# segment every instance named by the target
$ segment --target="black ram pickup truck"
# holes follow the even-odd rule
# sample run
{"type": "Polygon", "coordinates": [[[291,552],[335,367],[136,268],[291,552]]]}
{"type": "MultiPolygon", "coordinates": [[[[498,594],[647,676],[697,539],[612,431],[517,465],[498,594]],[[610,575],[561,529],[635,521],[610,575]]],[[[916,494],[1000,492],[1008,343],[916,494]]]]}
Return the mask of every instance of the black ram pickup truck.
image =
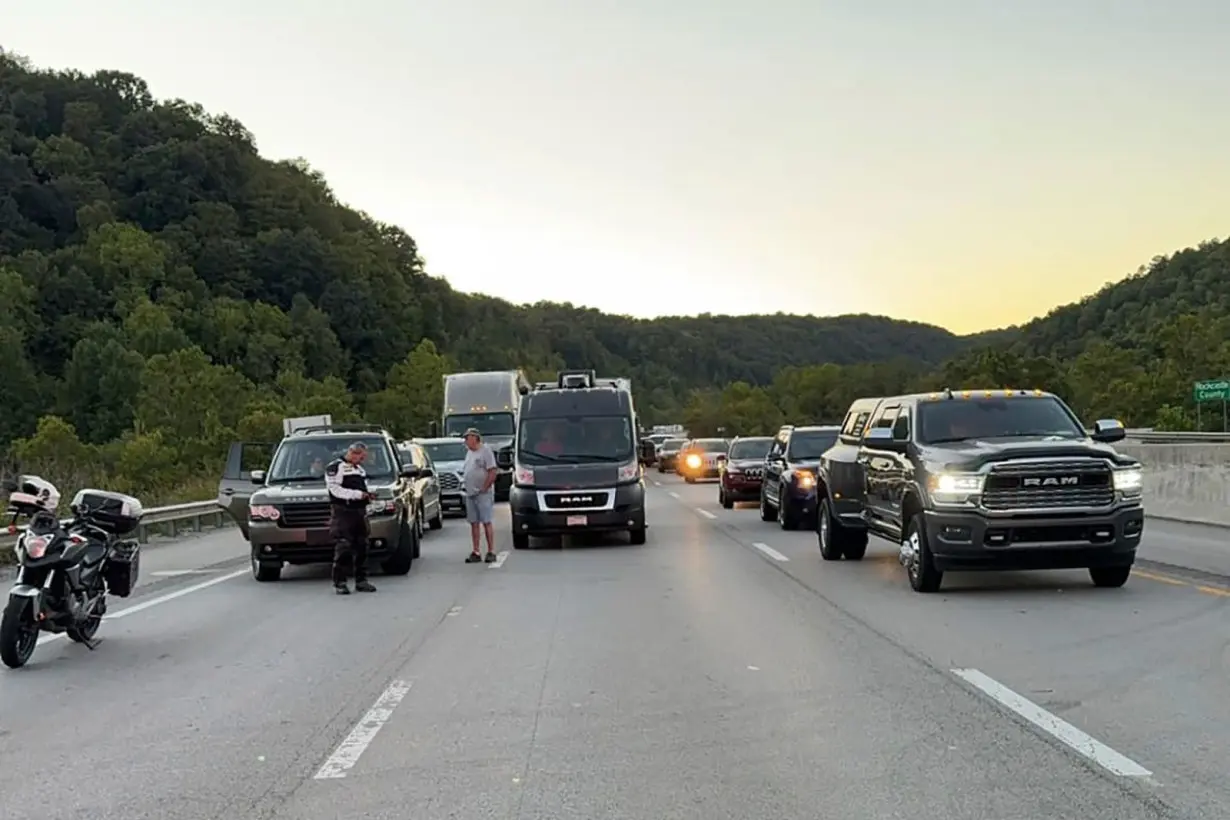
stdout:
{"type": "Polygon", "coordinates": [[[823,559],[862,559],[871,533],[899,545],[899,556],[915,592],[937,592],[945,571],[1016,570],[1087,568],[1096,587],[1119,587],[1127,582],[1144,529],[1141,464],[1109,446],[1126,436],[1121,422],[1100,419],[1089,434],[1067,405],[1049,392],[1017,390],[944,391],[937,393],[857,400],[850,408],[837,443],[822,456],[818,478],[819,509],[816,528],[823,559]]]}

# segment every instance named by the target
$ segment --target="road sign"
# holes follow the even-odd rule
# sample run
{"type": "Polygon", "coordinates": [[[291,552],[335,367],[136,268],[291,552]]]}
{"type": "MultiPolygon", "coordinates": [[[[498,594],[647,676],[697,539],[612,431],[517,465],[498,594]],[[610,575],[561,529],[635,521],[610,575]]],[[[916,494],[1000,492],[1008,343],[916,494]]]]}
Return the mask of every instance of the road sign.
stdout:
{"type": "Polygon", "coordinates": [[[1194,398],[1196,402],[1217,401],[1223,401],[1230,400],[1230,381],[1226,380],[1197,381],[1193,386],[1194,398]]]}

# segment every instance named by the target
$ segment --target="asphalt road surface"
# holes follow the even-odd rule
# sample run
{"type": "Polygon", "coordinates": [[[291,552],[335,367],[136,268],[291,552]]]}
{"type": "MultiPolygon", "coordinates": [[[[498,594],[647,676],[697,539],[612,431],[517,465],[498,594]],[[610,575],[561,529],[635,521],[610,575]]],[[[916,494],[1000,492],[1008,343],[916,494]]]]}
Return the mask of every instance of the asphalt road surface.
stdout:
{"type": "Polygon", "coordinates": [[[722,511],[713,484],[689,486],[651,472],[649,542],[507,550],[507,519],[498,523],[504,554],[496,565],[465,565],[466,526],[452,519],[425,540],[423,557],[406,578],[375,577],[377,595],[333,596],[324,569],[291,569],[279,584],[257,584],[247,573],[244,544],[232,530],[146,551],[144,584],[134,597],[114,606],[97,651],[49,639],[24,670],[0,670],[0,817],[180,819],[493,818],[616,820],[815,820],[1116,820],[1230,817],[1227,581],[1213,574],[1149,565],[1120,590],[1095,590],[1083,572],[950,576],[938,596],[912,594],[889,546],[875,543],[864,562],[822,563],[811,532],[783,532],[748,507],[722,511]]]}

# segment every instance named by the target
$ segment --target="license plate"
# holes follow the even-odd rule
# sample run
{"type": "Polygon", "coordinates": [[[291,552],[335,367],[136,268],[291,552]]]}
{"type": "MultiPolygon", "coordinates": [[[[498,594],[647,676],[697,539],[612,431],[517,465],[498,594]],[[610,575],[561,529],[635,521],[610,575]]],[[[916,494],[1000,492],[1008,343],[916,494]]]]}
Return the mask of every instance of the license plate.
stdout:
{"type": "Polygon", "coordinates": [[[588,522],[588,516],[582,515],[572,515],[567,517],[567,526],[585,526],[588,522]]]}
{"type": "Polygon", "coordinates": [[[329,531],[308,531],[306,535],[307,544],[311,546],[320,546],[332,544],[334,539],[329,531]]]}

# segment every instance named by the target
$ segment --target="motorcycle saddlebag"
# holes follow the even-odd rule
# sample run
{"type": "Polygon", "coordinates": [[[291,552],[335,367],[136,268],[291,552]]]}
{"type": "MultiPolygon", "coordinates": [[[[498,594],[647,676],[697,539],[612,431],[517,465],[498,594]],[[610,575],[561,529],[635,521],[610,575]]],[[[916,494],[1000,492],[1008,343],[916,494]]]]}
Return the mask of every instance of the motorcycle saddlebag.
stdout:
{"type": "Polygon", "coordinates": [[[139,561],[140,547],[136,541],[124,541],[116,544],[107,560],[104,575],[108,593],[117,597],[127,598],[136,586],[139,573],[139,561]]]}

